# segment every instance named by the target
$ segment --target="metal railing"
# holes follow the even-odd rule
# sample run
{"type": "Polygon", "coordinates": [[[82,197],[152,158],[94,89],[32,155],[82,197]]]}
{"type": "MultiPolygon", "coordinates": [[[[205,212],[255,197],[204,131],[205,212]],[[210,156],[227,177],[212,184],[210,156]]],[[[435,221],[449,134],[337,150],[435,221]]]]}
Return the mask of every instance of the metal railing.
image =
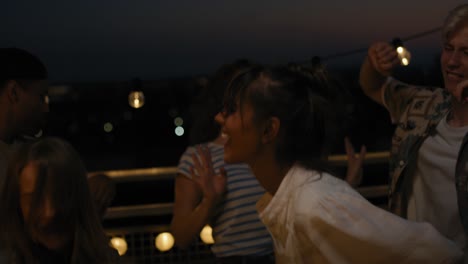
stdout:
{"type": "MultiPolygon", "coordinates": [[[[125,239],[128,249],[125,255],[121,257],[121,263],[126,263],[130,264],[139,263],[157,263],[178,264],[187,263],[191,264],[214,263],[214,257],[210,249],[210,245],[204,244],[198,237],[189,249],[183,250],[176,247],[166,252],[160,252],[155,246],[155,239],[160,233],[169,231],[169,226],[165,225],[141,225],[139,226],[129,226],[114,228],[105,228],[109,237],[119,237],[125,239]]],[[[118,183],[152,181],[161,181],[174,179],[177,174],[177,167],[159,167],[155,168],[148,168],[121,170],[95,171],[90,173],[90,176],[97,174],[106,174],[118,183]]],[[[142,204],[110,207],[105,216],[105,220],[130,219],[139,217],[158,216],[168,216],[172,214],[174,203],[153,203],[151,204],[142,204]]],[[[388,185],[374,185],[372,186],[357,187],[357,191],[368,199],[381,198],[387,196],[388,185]]],[[[374,152],[372,153],[367,153],[364,165],[377,164],[385,164],[388,162],[389,152],[374,152]]],[[[329,157],[332,166],[343,167],[347,166],[347,155],[334,155],[329,157]]],[[[381,207],[385,209],[386,205],[378,204],[381,207]]]]}
{"type": "MultiPolygon", "coordinates": [[[[89,174],[91,175],[103,173],[107,175],[117,182],[133,182],[140,181],[163,180],[173,179],[177,173],[177,167],[157,167],[153,168],[147,168],[120,170],[94,171],[89,174]]],[[[132,205],[113,207],[109,208],[105,217],[105,219],[115,219],[139,216],[153,216],[168,215],[172,214],[173,203],[153,203],[155,204],[136,205],[132,205]]],[[[388,185],[377,185],[379,186],[358,187],[357,191],[367,198],[374,198],[387,196],[388,185]]],[[[389,152],[374,152],[370,153],[367,153],[364,165],[369,164],[376,164],[387,163],[389,156],[389,152]]],[[[329,157],[330,163],[335,166],[347,166],[347,155],[334,155],[329,157]]]]}

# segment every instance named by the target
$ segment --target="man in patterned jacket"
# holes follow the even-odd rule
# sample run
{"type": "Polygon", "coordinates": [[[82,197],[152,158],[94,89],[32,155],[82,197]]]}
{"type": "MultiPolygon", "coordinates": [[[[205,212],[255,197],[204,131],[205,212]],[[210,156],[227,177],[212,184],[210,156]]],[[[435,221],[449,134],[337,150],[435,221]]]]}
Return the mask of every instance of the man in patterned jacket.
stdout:
{"type": "Polygon", "coordinates": [[[441,233],[465,249],[465,256],[467,256],[468,212],[468,99],[462,96],[464,89],[468,89],[468,5],[464,4],[452,10],[446,19],[443,28],[443,48],[441,58],[441,68],[444,79],[445,89],[413,86],[401,82],[391,77],[392,71],[400,62],[394,47],[388,43],[380,42],[371,45],[360,72],[360,84],[365,94],[388,109],[392,119],[397,125],[392,141],[390,169],[389,207],[392,212],[411,220],[429,222],[441,233]]]}

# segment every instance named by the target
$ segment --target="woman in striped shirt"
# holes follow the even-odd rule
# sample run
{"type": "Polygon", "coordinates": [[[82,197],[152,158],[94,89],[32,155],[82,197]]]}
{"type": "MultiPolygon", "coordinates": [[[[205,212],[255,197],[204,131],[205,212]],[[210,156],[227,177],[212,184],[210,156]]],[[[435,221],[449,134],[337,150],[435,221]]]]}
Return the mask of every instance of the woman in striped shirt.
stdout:
{"type": "Polygon", "coordinates": [[[260,220],[255,208],[255,204],[265,191],[259,184],[247,164],[224,164],[224,140],[220,133],[219,125],[214,121],[214,117],[221,109],[224,91],[233,77],[241,70],[251,66],[247,61],[238,61],[223,66],[218,70],[193,106],[191,112],[194,116],[190,134],[191,144],[180,159],[175,187],[175,203],[171,228],[175,238],[176,245],[181,248],[188,247],[206,224],[210,224],[213,229],[213,237],[215,242],[211,248],[219,263],[274,263],[272,239],[268,231],[260,220]],[[206,159],[205,164],[212,164],[214,171],[218,176],[207,178],[199,176],[200,171],[193,168],[200,164],[199,159],[206,159]],[[198,150],[202,152],[201,156],[197,154],[198,150]]]}

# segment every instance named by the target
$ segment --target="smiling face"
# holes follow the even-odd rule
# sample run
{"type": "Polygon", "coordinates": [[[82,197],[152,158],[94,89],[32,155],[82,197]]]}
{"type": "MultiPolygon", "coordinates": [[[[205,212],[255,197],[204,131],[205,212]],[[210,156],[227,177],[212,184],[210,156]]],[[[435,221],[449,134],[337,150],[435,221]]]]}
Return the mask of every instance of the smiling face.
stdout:
{"type": "Polygon", "coordinates": [[[252,68],[236,77],[226,91],[224,99],[224,110],[216,116],[216,120],[221,126],[221,132],[226,135],[225,162],[244,162],[249,164],[251,168],[271,168],[272,162],[282,167],[287,167],[296,162],[311,164],[310,167],[318,167],[315,165],[322,162],[328,151],[327,147],[332,141],[332,136],[326,134],[333,134],[334,128],[331,124],[339,121],[331,112],[334,106],[329,99],[338,94],[335,86],[329,80],[329,76],[324,72],[307,69],[299,70],[293,70],[288,67],[260,67],[252,68]]]}
{"type": "Polygon", "coordinates": [[[216,122],[221,125],[221,133],[225,140],[224,151],[224,159],[226,163],[241,163],[241,162],[250,164],[254,163],[260,148],[262,132],[259,125],[254,122],[254,111],[252,107],[249,103],[244,103],[242,107],[237,106],[235,110],[230,112],[225,111],[218,113],[215,117],[216,122]]]}
{"type": "Polygon", "coordinates": [[[468,80],[468,23],[466,23],[461,27],[448,36],[445,42],[441,57],[441,61],[442,75],[443,73],[445,87],[451,94],[456,95],[457,93],[456,89],[458,84],[464,80],[468,80]]]}

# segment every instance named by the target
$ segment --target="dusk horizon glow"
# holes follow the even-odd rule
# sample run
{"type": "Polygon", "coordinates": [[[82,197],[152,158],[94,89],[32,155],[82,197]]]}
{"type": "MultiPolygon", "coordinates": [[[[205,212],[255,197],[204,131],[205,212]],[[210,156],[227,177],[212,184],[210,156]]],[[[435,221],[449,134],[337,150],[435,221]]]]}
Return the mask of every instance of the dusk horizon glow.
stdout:
{"type": "MultiPolygon", "coordinates": [[[[395,37],[405,37],[441,26],[448,11],[463,2],[453,0],[443,1],[405,1],[401,0],[381,2],[331,0],[323,3],[299,0],[285,2],[277,1],[230,2],[213,0],[196,2],[186,0],[174,2],[154,1],[141,1],[134,3],[123,1],[93,1],[85,0],[78,3],[59,2],[55,3],[26,1],[9,1],[0,13],[7,23],[0,25],[3,35],[0,46],[24,48],[38,55],[49,69],[51,81],[59,82],[76,81],[125,80],[137,77],[144,79],[158,79],[211,73],[220,65],[241,58],[246,58],[259,63],[284,63],[307,60],[314,56],[325,56],[367,47],[372,42],[378,40],[390,41],[395,37]]],[[[440,49],[440,31],[406,43],[414,55],[414,63],[424,64],[432,61],[440,49]]],[[[330,60],[331,65],[359,65],[366,52],[341,59],[330,60]]]]}

